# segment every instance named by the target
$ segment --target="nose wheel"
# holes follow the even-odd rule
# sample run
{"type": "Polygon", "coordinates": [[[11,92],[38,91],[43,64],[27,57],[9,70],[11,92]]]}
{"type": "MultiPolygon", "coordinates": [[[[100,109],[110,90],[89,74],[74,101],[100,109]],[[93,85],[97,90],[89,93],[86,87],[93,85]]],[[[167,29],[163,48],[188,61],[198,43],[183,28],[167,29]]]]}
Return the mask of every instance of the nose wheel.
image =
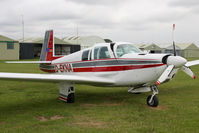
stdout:
{"type": "Polygon", "coordinates": [[[152,99],[152,95],[149,95],[147,98],[147,105],[153,107],[157,107],[159,102],[157,96],[153,96],[153,97],[152,99]]]}
{"type": "Polygon", "coordinates": [[[158,99],[156,95],[158,94],[158,90],[157,86],[152,86],[151,89],[153,93],[153,94],[148,96],[147,99],[147,105],[153,107],[157,107],[159,103],[158,99]]]}

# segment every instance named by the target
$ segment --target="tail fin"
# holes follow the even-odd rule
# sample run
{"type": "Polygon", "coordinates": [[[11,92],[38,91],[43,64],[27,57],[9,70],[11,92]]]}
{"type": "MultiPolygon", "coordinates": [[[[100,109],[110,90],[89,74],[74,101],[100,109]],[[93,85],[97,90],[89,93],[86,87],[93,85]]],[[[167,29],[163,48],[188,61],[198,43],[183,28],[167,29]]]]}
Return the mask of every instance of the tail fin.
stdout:
{"type": "Polygon", "coordinates": [[[60,56],[56,56],[55,58],[54,53],[54,39],[53,30],[48,30],[47,32],[46,30],[44,41],[41,52],[40,61],[51,61],[55,59],[62,57],[60,56]]]}

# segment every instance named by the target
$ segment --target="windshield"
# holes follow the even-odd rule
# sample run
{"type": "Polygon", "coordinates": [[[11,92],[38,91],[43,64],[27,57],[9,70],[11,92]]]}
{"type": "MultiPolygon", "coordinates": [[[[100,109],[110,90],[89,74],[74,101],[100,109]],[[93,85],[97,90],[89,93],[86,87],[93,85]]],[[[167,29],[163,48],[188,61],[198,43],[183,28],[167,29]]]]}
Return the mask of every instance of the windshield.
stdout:
{"type": "Polygon", "coordinates": [[[120,44],[122,45],[118,45],[116,51],[117,57],[120,57],[124,55],[125,54],[136,53],[140,53],[141,51],[137,48],[134,46],[130,44],[120,44]]]}

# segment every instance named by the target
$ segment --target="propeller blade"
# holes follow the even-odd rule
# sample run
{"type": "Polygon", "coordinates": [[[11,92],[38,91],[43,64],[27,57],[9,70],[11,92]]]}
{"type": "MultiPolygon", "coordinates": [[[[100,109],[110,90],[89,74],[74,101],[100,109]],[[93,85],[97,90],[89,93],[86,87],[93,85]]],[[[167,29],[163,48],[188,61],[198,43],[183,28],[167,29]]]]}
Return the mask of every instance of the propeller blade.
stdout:
{"type": "Polygon", "coordinates": [[[176,56],[176,49],[175,45],[174,36],[175,24],[173,24],[173,30],[172,35],[173,33],[172,37],[173,35],[173,48],[174,56],[176,56]]]}
{"type": "Polygon", "coordinates": [[[158,85],[163,82],[167,79],[169,75],[172,71],[174,67],[174,65],[169,65],[167,68],[162,74],[156,82],[156,85],[158,85]]]}
{"type": "Polygon", "coordinates": [[[195,65],[199,65],[199,60],[193,60],[195,61],[190,61],[185,64],[186,67],[194,66],[195,65]]]}
{"type": "Polygon", "coordinates": [[[176,52],[175,43],[173,40],[173,48],[174,56],[176,56],[176,52]]]}
{"type": "Polygon", "coordinates": [[[182,66],[181,70],[194,79],[196,79],[196,77],[190,68],[186,67],[187,66],[182,66]]]}

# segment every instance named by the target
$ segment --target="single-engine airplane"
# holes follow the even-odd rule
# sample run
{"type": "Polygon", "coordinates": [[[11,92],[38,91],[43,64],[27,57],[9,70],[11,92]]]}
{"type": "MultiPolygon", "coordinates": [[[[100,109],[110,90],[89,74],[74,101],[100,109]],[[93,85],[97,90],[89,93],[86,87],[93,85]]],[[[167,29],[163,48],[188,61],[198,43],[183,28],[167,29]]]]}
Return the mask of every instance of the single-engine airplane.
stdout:
{"type": "Polygon", "coordinates": [[[178,71],[180,69],[190,76],[195,79],[195,76],[189,67],[195,65],[199,65],[199,60],[192,61],[188,62],[184,57],[176,56],[174,48],[174,55],[170,54],[154,54],[144,53],[130,43],[126,42],[106,43],[99,43],[89,48],[64,56],[55,56],[53,30],[48,30],[50,31],[46,31],[41,53],[40,61],[29,61],[7,62],[10,63],[38,63],[41,70],[49,74],[41,74],[19,73],[10,73],[0,72],[0,79],[19,80],[27,80],[57,82],[59,83],[59,99],[72,104],[75,100],[75,91],[74,84],[87,84],[97,86],[125,86],[129,87],[128,92],[135,93],[147,92],[152,91],[152,95],[147,96],[147,104],[153,107],[157,107],[159,102],[157,97],[158,91],[158,85],[171,80],[178,71]]]}

